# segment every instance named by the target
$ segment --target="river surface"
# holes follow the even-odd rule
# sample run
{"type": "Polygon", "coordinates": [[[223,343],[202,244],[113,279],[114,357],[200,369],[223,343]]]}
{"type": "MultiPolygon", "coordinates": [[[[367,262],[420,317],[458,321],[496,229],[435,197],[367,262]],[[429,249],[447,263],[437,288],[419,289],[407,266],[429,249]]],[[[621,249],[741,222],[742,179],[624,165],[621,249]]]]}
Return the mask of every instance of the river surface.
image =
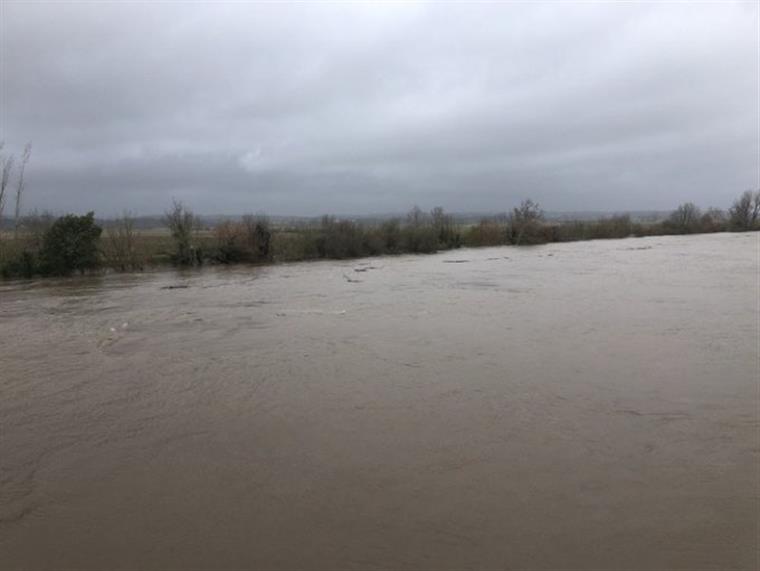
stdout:
{"type": "Polygon", "coordinates": [[[759,233],[596,241],[520,248],[463,249],[440,254],[129,275],[0,284],[0,569],[492,569],[569,570],[758,569],[758,464],[759,460],[758,307],[759,233]]]}

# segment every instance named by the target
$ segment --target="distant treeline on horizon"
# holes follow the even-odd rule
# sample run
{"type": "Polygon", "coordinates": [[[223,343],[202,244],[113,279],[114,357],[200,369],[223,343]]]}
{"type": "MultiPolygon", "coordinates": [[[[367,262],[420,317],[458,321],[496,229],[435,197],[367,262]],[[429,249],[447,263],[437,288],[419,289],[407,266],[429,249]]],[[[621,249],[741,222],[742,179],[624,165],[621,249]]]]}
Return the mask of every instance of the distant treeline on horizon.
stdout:
{"type": "MultiPolygon", "coordinates": [[[[594,221],[624,215],[630,216],[633,222],[655,222],[665,220],[671,213],[667,210],[639,210],[633,211],[622,210],[618,211],[544,211],[545,221],[594,221]]],[[[324,215],[312,216],[265,215],[274,226],[319,226],[324,215]]],[[[357,214],[333,215],[336,219],[365,224],[373,224],[395,219],[404,219],[408,213],[357,214]]],[[[509,216],[507,212],[485,212],[448,212],[456,224],[475,224],[484,219],[492,219],[505,218],[509,216]]],[[[131,214],[135,229],[148,230],[166,227],[165,214],[137,215],[131,214]]],[[[196,214],[196,218],[203,227],[212,228],[225,222],[240,222],[245,214],[196,214]]],[[[71,211],[34,210],[24,215],[45,215],[57,218],[66,214],[76,213],[71,211]]],[[[96,216],[96,221],[104,227],[119,221],[124,214],[110,216],[96,216]]],[[[0,220],[0,230],[12,230],[16,224],[12,216],[3,216],[0,220]]]]}

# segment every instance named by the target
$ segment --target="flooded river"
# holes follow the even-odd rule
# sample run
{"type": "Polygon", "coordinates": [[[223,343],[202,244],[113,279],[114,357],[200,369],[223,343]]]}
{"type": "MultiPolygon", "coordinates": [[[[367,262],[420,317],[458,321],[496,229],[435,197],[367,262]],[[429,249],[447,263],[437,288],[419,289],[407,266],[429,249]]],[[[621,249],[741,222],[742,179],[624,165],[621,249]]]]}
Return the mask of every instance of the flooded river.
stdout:
{"type": "Polygon", "coordinates": [[[466,249],[433,255],[146,274],[25,283],[0,283],[0,569],[582,569],[758,569],[758,233],[583,242],[527,248],[466,249]]]}

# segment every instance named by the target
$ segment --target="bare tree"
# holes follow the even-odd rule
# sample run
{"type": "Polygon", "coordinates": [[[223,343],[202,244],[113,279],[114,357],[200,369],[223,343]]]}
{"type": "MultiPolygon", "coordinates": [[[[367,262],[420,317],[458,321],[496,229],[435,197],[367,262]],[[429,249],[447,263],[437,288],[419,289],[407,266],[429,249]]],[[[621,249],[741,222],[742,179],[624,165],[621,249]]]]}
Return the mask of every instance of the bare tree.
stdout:
{"type": "Polygon", "coordinates": [[[747,190],[735,201],[729,212],[730,223],[732,228],[736,230],[752,230],[756,225],[760,216],[760,190],[754,192],[747,190]]]}
{"type": "Polygon", "coordinates": [[[262,261],[271,259],[272,255],[271,250],[272,231],[269,219],[265,214],[261,213],[255,215],[247,214],[242,217],[242,223],[245,229],[246,245],[254,261],[262,261]]]}
{"type": "Polygon", "coordinates": [[[407,215],[407,221],[410,226],[416,228],[422,226],[424,221],[424,215],[423,211],[416,204],[409,212],[407,215]]]}
{"type": "Polygon", "coordinates": [[[438,239],[434,228],[424,212],[416,204],[408,213],[406,219],[407,223],[403,231],[405,247],[408,251],[416,253],[433,252],[437,250],[439,246],[438,239]]]}
{"type": "Polygon", "coordinates": [[[216,248],[217,252],[216,256],[217,260],[223,263],[236,263],[244,260],[247,253],[244,248],[243,242],[244,238],[243,232],[245,227],[241,224],[226,220],[216,225],[214,229],[214,233],[217,243],[216,248]]]}
{"type": "Polygon", "coordinates": [[[10,182],[12,172],[14,163],[14,156],[2,154],[2,150],[4,146],[4,143],[0,142],[0,223],[2,220],[6,197],[6,191],[10,182]]]}
{"type": "Polygon", "coordinates": [[[114,223],[107,228],[107,233],[109,241],[109,254],[111,265],[120,271],[135,270],[142,269],[142,264],[137,253],[136,243],[135,222],[134,216],[128,211],[124,211],[121,217],[114,221],[114,223]]]}
{"type": "Polygon", "coordinates": [[[688,202],[682,204],[674,211],[670,214],[668,221],[678,232],[685,233],[693,232],[699,229],[701,213],[700,209],[693,203],[688,202]]]}
{"type": "Polygon", "coordinates": [[[198,226],[198,222],[192,211],[183,205],[183,203],[174,199],[172,209],[166,212],[164,219],[165,223],[169,229],[177,247],[176,260],[180,265],[196,265],[200,260],[194,242],[194,233],[198,226]]]}
{"type": "Polygon", "coordinates": [[[38,250],[42,247],[44,235],[48,229],[52,226],[56,218],[52,213],[46,211],[39,213],[36,209],[23,217],[21,223],[24,230],[24,235],[26,243],[34,250],[38,250]]]}
{"type": "Polygon", "coordinates": [[[21,159],[17,184],[15,209],[14,214],[14,238],[17,239],[19,227],[22,197],[25,186],[24,179],[25,168],[30,158],[32,146],[30,141],[25,146],[21,159]]]}
{"type": "Polygon", "coordinates": [[[543,220],[544,214],[539,204],[530,199],[526,199],[521,202],[520,206],[513,209],[512,218],[519,221],[524,222],[543,220]]]}
{"type": "Polygon", "coordinates": [[[721,209],[710,207],[705,211],[700,220],[700,226],[704,232],[716,232],[725,229],[726,219],[726,213],[721,209]]]}
{"type": "Polygon", "coordinates": [[[432,224],[438,239],[439,244],[450,246],[458,245],[458,236],[455,230],[454,221],[452,216],[446,213],[442,207],[439,206],[432,209],[430,215],[432,220],[432,224]]]}
{"type": "Polygon", "coordinates": [[[510,218],[511,234],[511,241],[516,244],[526,243],[534,243],[538,240],[538,230],[544,218],[544,214],[539,204],[529,199],[522,201],[519,207],[514,208],[510,218]]]}

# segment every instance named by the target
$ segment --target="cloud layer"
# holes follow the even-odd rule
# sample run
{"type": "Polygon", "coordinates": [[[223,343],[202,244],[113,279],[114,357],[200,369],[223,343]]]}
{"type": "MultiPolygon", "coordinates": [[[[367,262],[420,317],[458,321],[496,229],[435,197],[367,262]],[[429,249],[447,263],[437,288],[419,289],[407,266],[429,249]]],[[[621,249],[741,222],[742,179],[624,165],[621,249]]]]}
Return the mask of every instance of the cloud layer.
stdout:
{"type": "Polygon", "coordinates": [[[146,214],[161,212],[174,196],[204,213],[227,213],[262,210],[275,214],[362,213],[400,211],[415,203],[463,211],[505,211],[522,197],[533,196],[551,210],[667,209],[684,200],[724,206],[744,188],[759,186],[759,16],[757,3],[676,4],[584,3],[425,4],[91,3],[4,2],[2,18],[1,138],[15,150],[31,139],[35,147],[28,172],[28,206],[73,211],[95,209],[106,216],[127,208],[146,214]]]}

